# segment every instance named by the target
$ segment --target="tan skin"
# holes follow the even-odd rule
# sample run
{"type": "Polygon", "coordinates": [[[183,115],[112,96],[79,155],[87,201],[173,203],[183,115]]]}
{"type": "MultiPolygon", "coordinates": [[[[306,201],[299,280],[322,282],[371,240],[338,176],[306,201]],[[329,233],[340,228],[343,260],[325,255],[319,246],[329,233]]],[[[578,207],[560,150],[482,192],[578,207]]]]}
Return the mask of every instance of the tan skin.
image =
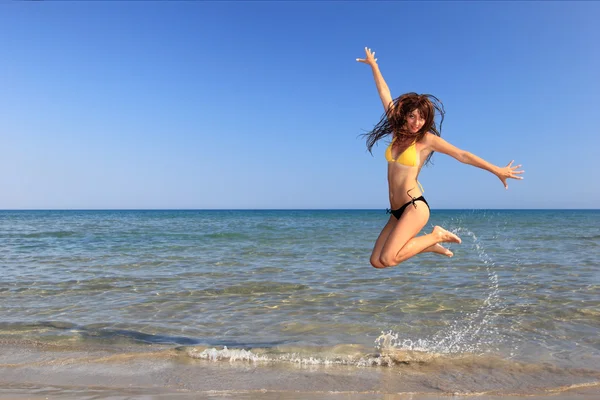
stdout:
{"type": "MultiPolygon", "coordinates": [[[[432,252],[450,257],[454,254],[439,243],[447,242],[462,243],[458,236],[436,225],[430,234],[417,236],[427,223],[430,215],[429,208],[422,202],[416,202],[417,207],[408,205],[398,221],[392,214],[375,243],[370,260],[373,267],[384,268],[397,265],[419,253],[432,252]]],[[[417,179],[424,162],[433,150],[450,156],[461,162],[486,170],[498,177],[507,190],[507,179],[522,179],[520,165],[513,166],[513,160],[506,167],[498,167],[473,154],[458,148],[432,133],[427,133],[415,144],[418,159],[417,166],[406,166],[393,161],[388,162],[388,178],[390,207],[396,210],[413,199],[422,195],[417,179]]],[[[379,70],[374,52],[365,47],[366,58],[356,60],[371,66],[377,88],[386,113],[393,104],[393,98],[379,70]]],[[[425,121],[418,110],[414,110],[407,116],[405,128],[414,133],[421,129],[425,121]]],[[[398,158],[399,150],[392,148],[392,159],[398,158]]]]}

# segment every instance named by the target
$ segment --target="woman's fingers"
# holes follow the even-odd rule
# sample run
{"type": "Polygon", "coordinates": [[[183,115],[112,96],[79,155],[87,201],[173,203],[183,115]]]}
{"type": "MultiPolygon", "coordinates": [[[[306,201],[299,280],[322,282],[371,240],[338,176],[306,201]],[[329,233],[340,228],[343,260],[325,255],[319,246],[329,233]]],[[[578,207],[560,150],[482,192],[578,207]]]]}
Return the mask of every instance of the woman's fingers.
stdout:
{"type": "Polygon", "coordinates": [[[521,164],[514,166],[513,167],[514,160],[513,160],[507,165],[506,169],[508,170],[508,177],[515,179],[524,179],[521,177],[515,175],[519,175],[522,174],[526,171],[522,170],[517,170],[523,166],[521,164]]]}
{"type": "Polygon", "coordinates": [[[514,179],[518,179],[522,180],[523,178],[524,177],[516,176],[514,175],[519,175],[524,173],[526,171],[522,170],[518,170],[518,168],[521,168],[521,165],[516,165],[518,166],[512,167],[512,176],[514,179]]]}
{"type": "Polygon", "coordinates": [[[372,52],[370,48],[365,47],[366,58],[362,59],[363,58],[357,58],[356,61],[368,64],[372,64],[377,62],[377,59],[374,57],[375,53],[376,52],[372,52]]]}

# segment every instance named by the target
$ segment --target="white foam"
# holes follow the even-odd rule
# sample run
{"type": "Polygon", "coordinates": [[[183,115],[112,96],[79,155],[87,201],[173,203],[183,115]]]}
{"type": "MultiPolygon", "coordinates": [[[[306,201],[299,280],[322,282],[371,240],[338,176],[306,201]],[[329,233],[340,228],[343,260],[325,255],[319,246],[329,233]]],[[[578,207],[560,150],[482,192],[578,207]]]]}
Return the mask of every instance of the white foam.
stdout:
{"type": "Polygon", "coordinates": [[[193,349],[189,350],[188,354],[194,358],[203,359],[211,361],[216,361],[229,360],[230,362],[241,361],[249,361],[254,363],[262,361],[270,361],[267,357],[257,355],[249,351],[242,349],[229,349],[225,346],[221,351],[214,348],[206,349],[199,353],[193,349]]]}
{"type": "Polygon", "coordinates": [[[187,351],[190,357],[212,361],[227,361],[231,362],[242,361],[255,363],[286,362],[301,365],[357,365],[358,361],[351,356],[330,358],[326,357],[322,358],[311,356],[306,357],[296,353],[287,353],[275,355],[258,355],[250,351],[242,349],[228,349],[226,346],[220,350],[213,348],[200,351],[192,348],[187,351]]]}

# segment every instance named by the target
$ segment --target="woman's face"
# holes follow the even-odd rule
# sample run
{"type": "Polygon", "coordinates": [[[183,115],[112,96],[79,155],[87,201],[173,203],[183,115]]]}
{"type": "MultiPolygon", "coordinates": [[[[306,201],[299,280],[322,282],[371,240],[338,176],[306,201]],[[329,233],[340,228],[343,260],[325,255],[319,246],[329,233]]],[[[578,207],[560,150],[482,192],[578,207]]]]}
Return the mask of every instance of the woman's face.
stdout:
{"type": "Polygon", "coordinates": [[[406,117],[406,129],[408,129],[410,133],[415,134],[424,126],[425,120],[421,112],[417,109],[413,109],[406,117]]]}

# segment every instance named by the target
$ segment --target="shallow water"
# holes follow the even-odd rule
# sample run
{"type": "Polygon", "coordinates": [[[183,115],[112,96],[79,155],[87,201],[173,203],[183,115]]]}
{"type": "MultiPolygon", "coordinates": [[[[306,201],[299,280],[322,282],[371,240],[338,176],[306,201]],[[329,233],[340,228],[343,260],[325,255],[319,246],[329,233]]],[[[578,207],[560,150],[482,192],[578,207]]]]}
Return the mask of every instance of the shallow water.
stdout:
{"type": "MultiPolygon", "coordinates": [[[[575,385],[595,385],[600,379],[600,211],[433,211],[427,231],[437,224],[457,233],[464,243],[449,246],[455,255],[452,259],[426,253],[395,268],[376,271],[368,263],[371,246],[388,217],[381,211],[0,211],[0,247],[2,275],[0,286],[0,344],[17,350],[3,353],[0,369],[33,371],[30,363],[46,358],[53,366],[69,354],[81,372],[88,363],[74,353],[102,350],[114,355],[151,354],[144,359],[158,366],[166,354],[193,365],[260,368],[267,377],[270,369],[339,368],[339,376],[351,377],[370,369],[374,374],[399,373],[406,377],[394,393],[530,393],[575,385]]],[[[355,391],[378,389],[364,382],[355,391]]],[[[36,375],[49,369],[36,364],[36,375]]],[[[288,389],[283,378],[280,389],[288,389]]]]}

